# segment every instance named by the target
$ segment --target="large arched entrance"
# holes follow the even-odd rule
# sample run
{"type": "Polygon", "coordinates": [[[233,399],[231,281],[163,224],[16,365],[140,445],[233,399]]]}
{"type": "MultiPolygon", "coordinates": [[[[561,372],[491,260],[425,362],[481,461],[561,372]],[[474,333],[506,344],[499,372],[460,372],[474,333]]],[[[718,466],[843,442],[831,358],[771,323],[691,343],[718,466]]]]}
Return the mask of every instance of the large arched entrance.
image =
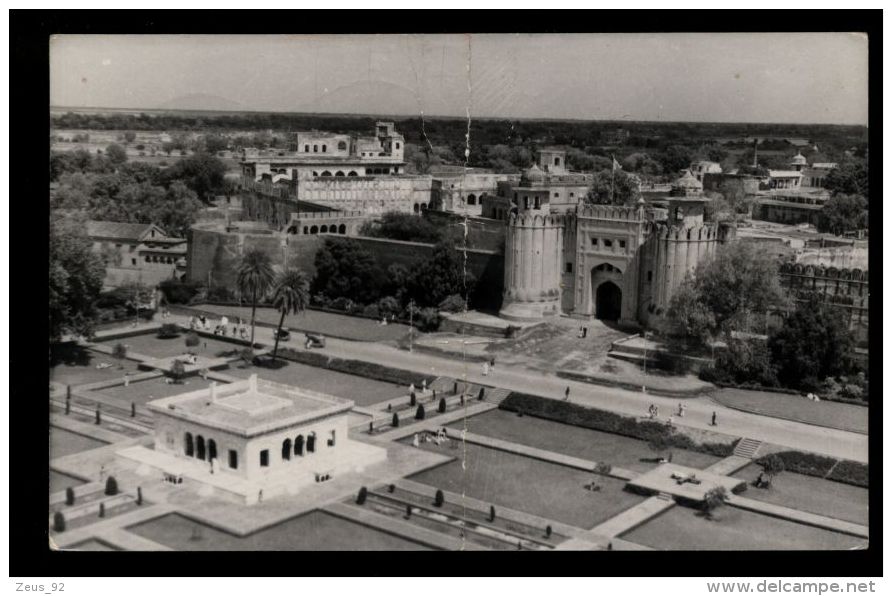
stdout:
{"type": "Polygon", "coordinates": [[[622,293],[620,287],[611,281],[605,281],[597,287],[595,299],[595,315],[597,319],[612,321],[618,320],[621,315],[622,293]]]}

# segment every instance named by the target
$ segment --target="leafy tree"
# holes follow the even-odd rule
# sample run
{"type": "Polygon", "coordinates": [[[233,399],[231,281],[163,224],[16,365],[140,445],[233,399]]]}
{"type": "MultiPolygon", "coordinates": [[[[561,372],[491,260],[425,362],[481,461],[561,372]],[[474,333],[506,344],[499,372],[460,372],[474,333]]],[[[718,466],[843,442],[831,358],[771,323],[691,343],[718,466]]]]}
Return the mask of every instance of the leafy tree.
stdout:
{"type": "Polygon", "coordinates": [[[663,172],[662,164],[646,153],[633,153],[624,158],[622,162],[623,169],[626,171],[639,173],[647,177],[654,178],[661,176],[663,172]]]}
{"type": "Polygon", "coordinates": [[[674,177],[682,170],[689,168],[692,161],[693,155],[688,147],[681,145],[670,145],[662,152],[656,155],[656,159],[662,164],[664,172],[668,175],[674,177]]]}
{"type": "Polygon", "coordinates": [[[453,313],[458,312],[462,312],[465,310],[466,306],[465,300],[458,294],[453,294],[448,296],[439,304],[438,308],[440,311],[453,313]]]}
{"type": "Polygon", "coordinates": [[[324,245],[317,251],[315,259],[316,275],[312,283],[312,292],[324,294],[330,299],[345,298],[363,304],[374,302],[380,297],[382,288],[387,284],[387,276],[371,253],[354,240],[341,238],[326,239],[324,245]]]}
{"type": "Polygon", "coordinates": [[[397,413],[393,413],[391,424],[394,427],[399,427],[400,423],[400,421],[397,413]]]}
{"type": "Polygon", "coordinates": [[[175,382],[178,384],[185,375],[185,365],[183,361],[178,359],[173,361],[171,368],[170,373],[175,382]]]}
{"type": "Polygon", "coordinates": [[[837,168],[830,171],[824,180],[824,187],[833,194],[855,195],[859,195],[869,201],[869,182],[868,167],[865,162],[858,161],[853,163],[844,164],[837,168]]]}
{"type": "Polygon", "coordinates": [[[442,507],[445,501],[445,497],[443,491],[440,489],[438,489],[435,494],[434,506],[438,507],[442,507]]]}
{"type": "MultiPolygon", "coordinates": [[[[114,358],[122,362],[126,359],[127,355],[127,348],[121,343],[117,343],[113,348],[112,355],[114,358]]],[[[122,368],[122,364],[118,366],[122,368]]]]}
{"type": "Polygon", "coordinates": [[[424,404],[418,404],[418,406],[416,410],[415,419],[418,420],[424,420],[425,418],[425,409],[423,405],[424,404]]]}
{"type": "Polygon", "coordinates": [[[423,217],[399,212],[389,212],[382,215],[380,220],[376,222],[368,222],[361,227],[360,234],[364,236],[387,238],[395,240],[431,243],[435,243],[441,240],[443,235],[441,227],[434,224],[423,217]]]}
{"type": "Polygon", "coordinates": [[[775,387],[778,383],[776,369],[771,360],[771,355],[764,341],[760,340],[744,340],[731,338],[727,342],[727,349],[719,353],[715,365],[716,380],[738,384],[746,384],[753,383],[768,387],[775,387]]]}
{"type": "Polygon", "coordinates": [[[621,170],[613,172],[608,170],[595,173],[593,177],[593,182],[584,201],[591,204],[635,205],[640,197],[640,183],[636,177],[621,170]]]}
{"type": "Polygon", "coordinates": [[[713,514],[716,509],[725,503],[728,497],[727,490],[722,486],[717,486],[707,491],[703,504],[703,509],[707,519],[713,520],[714,518],[713,514]]]}
{"type": "Polygon", "coordinates": [[[779,474],[785,471],[785,465],[782,458],[776,454],[772,454],[764,458],[761,458],[759,462],[762,467],[764,472],[772,479],[779,474]]]}
{"type": "Polygon", "coordinates": [[[447,297],[456,293],[466,300],[471,295],[476,280],[470,271],[466,271],[463,256],[460,251],[442,242],[435,247],[431,258],[417,263],[412,268],[408,285],[408,293],[420,307],[436,307],[447,297]]]}
{"type": "Polygon", "coordinates": [[[127,131],[123,134],[125,142],[129,144],[129,143],[133,143],[136,138],[136,133],[132,131],[127,131]]]}
{"type": "Polygon", "coordinates": [[[275,279],[274,273],[269,255],[260,249],[253,249],[244,254],[238,267],[236,284],[241,294],[250,298],[252,307],[251,314],[251,345],[254,346],[256,316],[257,301],[266,294],[272,286],[275,279]]]}
{"type": "Polygon", "coordinates": [[[868,227],[868,202],[864,197],[856,195],[837,194],[830,198],[820,211],[817,224],[818,232],[827,232],[837,235],[841,235],[846,232],[862,229],[868,227]]]}
{"type": "Polygon", "coordinates": [[[308,277],[302,270],[294,268],[285,271],[276,282],[272,301],[274,306],[280,313],[280,320],[278,325],[272,358],[274,362],[276,358],[280,334],[286,314],[300,314],[309,306],[310,298],[310,285],[308,277]]]}
{"type": "Polygon", "coordinates": [[[819,384],[818,379],[847,373],[852,367],[853,337],[848,328],[845,311],[825,302],[816,294],[807,300],[797,303],[795,310],[785,319],[781,328],[769,337],[768,346],[774,363],[777,368],[779,381],[785,386],[812,389],[819,384]]]}
{"type": "Polygon", "coordinates": [[[158,337],[164,339],[174,338],[180,335],[180,328],[177,324],[173,323],[166,323],[161,326],[158,332],[158,337]]]}
{"type": "Polygon", "coordinates": [[[777,262],[771,255],[748,242],[719,246],[715,257],[698,265],[693,278],[688,277],[673,296],[668,312],[669,317],[683,337],[703,342],[721,336],[729,337],[732,330],[746,330],[748,318],[752,313],[761,314],[786,307],[788,301],[785,290],[780,286],[777,270],[777,262]]]}
{"type": "Polygon", "coordinates": [[[202,152],[178,161],[162,173],[166,185],[179,180],[196,193],[197,197],[203,201],[207,201],[214,194],[222,191],[225,187],[225,177],[226,167],[224,163],[214,156],[202,152]]]}
{"type": "Polygon", "coordinates": [[[105,267],[100,257],[92,252],[92,243],[84,232],[86,223],[81,219],[58,213],[52,213],[50,223],[49,254],[49,332],[51,341],[57,341],[66,333],[91,336],[96,312],[94,304],[101,292],[105,273],[105,267]]]}
{"type": "Polygon", "coordinates": [[[367,495],[368,491],[366,486],[362,486],[359,491],[355,502],[359,505],[363,505],[367,499],[367,495]]]}
{"type": "Polygon", "coordinates": [[[126,150],[118,144],[110,144],[106,149],[106,155],[113,164],[122,164],[128,160],[126,150]]]}

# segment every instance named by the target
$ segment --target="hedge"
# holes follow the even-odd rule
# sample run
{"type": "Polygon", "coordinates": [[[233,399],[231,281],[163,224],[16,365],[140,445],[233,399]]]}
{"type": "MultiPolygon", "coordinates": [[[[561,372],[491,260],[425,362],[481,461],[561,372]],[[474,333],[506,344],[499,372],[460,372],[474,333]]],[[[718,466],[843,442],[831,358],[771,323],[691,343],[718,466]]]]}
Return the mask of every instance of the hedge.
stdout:
{"type": "MultiPolygon", "coordinates": [[[[786,471],[817,477],[865,488],[869,487],[869,465],[847,460],[839,460],[829,457],[796,451],[783,451],[775,454],[783,460],[786,471]]],[[[755,463],[762,465],[768,455],[756,459],[755,463]]]]}
{"type": "Polygon", "coordinates": [[[425,378],[429,387],[433,379],[422,374],[369,362],[333,357],[310,351],[300,351],[289,348],[281,348],[278,353],[283,358],[307,365],[360,376],[376,380],[407,386],[412,384],[420,387],[425,378]]]}
{"type": "Polygon", "coordinates": [[[500,403],[499,408],[553,421],[630,437],[650,442],[661,442],[671,447],[705,453],[721,457],[726,457],[732,454],[736,442],[722,443],[697,442],[689,436],[679,432],[663,423],[650,420],[641,420],[594,408],[585,407],[574,403],[545,398],[540,396],[512,392],[500,403]]]}

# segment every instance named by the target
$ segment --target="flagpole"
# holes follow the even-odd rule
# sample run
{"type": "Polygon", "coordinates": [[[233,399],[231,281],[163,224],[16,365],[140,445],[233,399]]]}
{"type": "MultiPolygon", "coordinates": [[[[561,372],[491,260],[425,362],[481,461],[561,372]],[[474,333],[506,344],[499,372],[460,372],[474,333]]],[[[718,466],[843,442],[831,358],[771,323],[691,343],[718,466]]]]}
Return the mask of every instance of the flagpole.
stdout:
{"type": "Polygon", "coordinates": [[[615,180],[616,162],[615,157],[612,153],[611,178],[611,186],[610,203],[613,204],[615,203],[614,198],[614,194],[615,190],[614,189],[615,180]]]}

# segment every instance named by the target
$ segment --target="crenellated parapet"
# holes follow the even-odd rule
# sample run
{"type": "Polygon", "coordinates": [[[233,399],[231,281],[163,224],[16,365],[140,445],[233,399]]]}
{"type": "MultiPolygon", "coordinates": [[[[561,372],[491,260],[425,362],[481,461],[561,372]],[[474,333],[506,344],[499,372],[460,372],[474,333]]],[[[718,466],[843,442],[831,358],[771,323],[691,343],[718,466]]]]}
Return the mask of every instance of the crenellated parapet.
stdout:
{"type": "Polygon", "coordinates": [[[822,265],[812,265],[797,263],[785,263],[780,266],[779,272],[783,275],[792,275],[850,282],[856,282],[867,283],[869,280],[868,275],[868,271],[857,268],[850,269],[846,268],[826,267],[822,265]]]}
{"type": "Polygon", "coordinates": [[[643,212],[639,207],[631,206],[607,205],[597,205],[581,204],[577,206],[576,213],[577,217],[581,218],[598,219],[617,220],[633,222],[641,221],[643,218],[643,212]]]}
{"type": "Polygon", "coordinates": [[[513,213],[509,216],[508,225],[512,227],[523,228],[548,227],[562,227],[565,223],[565,216],[558,214],[520,213],[513,213]]]}

